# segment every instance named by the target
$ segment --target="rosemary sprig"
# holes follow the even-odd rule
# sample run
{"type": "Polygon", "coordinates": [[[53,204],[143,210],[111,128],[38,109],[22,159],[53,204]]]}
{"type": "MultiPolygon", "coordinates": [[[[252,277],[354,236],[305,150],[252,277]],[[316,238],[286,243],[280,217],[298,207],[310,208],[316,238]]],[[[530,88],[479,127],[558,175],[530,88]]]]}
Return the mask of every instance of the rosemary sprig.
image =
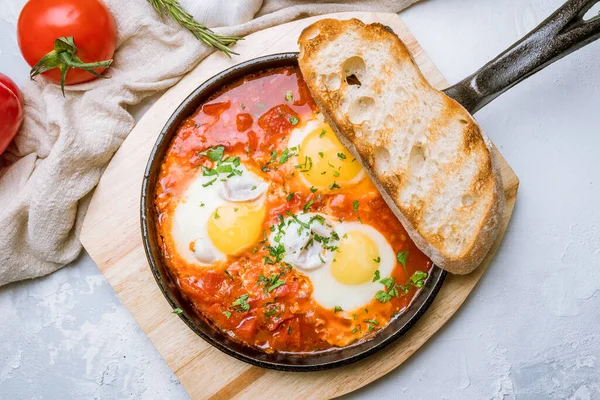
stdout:
{"type": "Polygon", "coordinates": [[[148,0],[159,14],[164,15],[170,15],[179,25],[188,30],[198,39],[223,52],[229,57],[233,54],[238,54],[230,49],[227,45],[235,43],[244,38],[233,36],[222,36],[215,33],[210,29],[196,22],[191,15],[182,8],[178,0],[148,0]]]}

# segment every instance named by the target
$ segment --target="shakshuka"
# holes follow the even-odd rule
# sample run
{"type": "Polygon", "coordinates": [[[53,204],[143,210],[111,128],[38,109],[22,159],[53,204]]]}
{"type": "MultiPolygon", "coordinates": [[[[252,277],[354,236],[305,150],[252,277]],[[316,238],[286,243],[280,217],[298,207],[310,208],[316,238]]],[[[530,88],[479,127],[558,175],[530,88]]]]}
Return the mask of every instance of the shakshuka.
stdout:
{"type": "Polygon", "coordinates": [[[432,262],[417,249],[357,160],[345,149],[318,110],[297,67],[284,67],[245,77],[221,90],[182,123],[162,163],[155,200],[159,241],[164,259],[184,295],[192,304],[196,312],[237,341],[270,352],[308,353],[346,346],[371,338],[407,307],[426,281],[432,262]]]}

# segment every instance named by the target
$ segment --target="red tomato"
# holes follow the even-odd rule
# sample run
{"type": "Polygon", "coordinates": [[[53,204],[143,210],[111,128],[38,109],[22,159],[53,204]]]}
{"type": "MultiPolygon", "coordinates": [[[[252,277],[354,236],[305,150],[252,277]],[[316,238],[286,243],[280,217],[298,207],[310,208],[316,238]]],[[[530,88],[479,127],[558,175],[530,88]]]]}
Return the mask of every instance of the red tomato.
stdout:
{"type": "MultiPolygon", "coordinates": [[[[19,17],[17,30],[19,46],[23,56],[30,66],[34,66],[44,57],[55,49],[55,40],[60,38],[73,37],[76,49],[76,56],[86,63],[100,62],[111,59],[114,53],[116,45],[116,29],[114,20],[107,7],[99,0],[29,0],[25,5],[19,17]]],[[[84,69],[72,68],[67,72],[65,84],[77,84],[95,79],[94,75],[84,69]]],[[[42,73],[44,77],[53,82],[61,83],[61,75],[58,67],[42,73]]],[[[101,74],[106,68],[92,68],[96,73],[101,74]]]]}
{"type": "Polygon", "coordinates": [[[17,133],[23,118],[23,98],[16,84],[8,77],[0,73],[0,155],[4,152],[13,138],[17,133]]]}

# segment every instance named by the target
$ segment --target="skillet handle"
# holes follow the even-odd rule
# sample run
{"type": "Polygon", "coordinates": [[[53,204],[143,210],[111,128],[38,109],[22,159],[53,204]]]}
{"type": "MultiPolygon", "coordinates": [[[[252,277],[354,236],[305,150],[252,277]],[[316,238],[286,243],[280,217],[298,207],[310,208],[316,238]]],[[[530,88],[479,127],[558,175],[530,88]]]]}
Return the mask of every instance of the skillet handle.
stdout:
{"type": "Polygon", "coordinates": [[[449,96],[461,103],[471,114],[476,112],[510,88],[554,62],[588,44],[600,38],[600,15],[587,20],[583,19],[584,15],[600,0],[569,0],[554,13],[531,32],[500,55],[472,75],[444,91],[449,96]]]}

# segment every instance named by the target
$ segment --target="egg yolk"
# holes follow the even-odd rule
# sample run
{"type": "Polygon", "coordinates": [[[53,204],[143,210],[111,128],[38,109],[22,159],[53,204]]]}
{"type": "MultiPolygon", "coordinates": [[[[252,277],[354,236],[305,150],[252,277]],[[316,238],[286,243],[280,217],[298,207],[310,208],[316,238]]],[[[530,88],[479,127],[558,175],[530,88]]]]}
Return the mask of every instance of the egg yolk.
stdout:
{"type": "Polygon", "coordinates": [[[299,169],[309,183],[314,186],[320,189],[332,189],[330,185],[346,183],[352,181],[361,171],[361,165],[342,144],[328,125],[321,125],[319,128],[312,131],[305,137],[300,147],[298,154],[299,169]]]}
{"type": "Polygon", "coordinates": [[[342,284],[351,285],[356,285],[371,281],[377,269],[380,261],[378,248],[376,244],[370,236],[362,232],[356,231],[350,231],[345,234],[340,241],[338,247],[338,251],[335,255],[335,258],[331,265],[331,272],[333,277],[342,284]]]}
{"type": "Polygon", "coordinates": [[[263,223],[265,217],[266,211],[264,207],[244,204],[227,204],[217,208],[208,221],[207,228],[209,237],[216,248],[227,255],[235,255],[246,248],[256,243],[262,233],[263,223]]]}

